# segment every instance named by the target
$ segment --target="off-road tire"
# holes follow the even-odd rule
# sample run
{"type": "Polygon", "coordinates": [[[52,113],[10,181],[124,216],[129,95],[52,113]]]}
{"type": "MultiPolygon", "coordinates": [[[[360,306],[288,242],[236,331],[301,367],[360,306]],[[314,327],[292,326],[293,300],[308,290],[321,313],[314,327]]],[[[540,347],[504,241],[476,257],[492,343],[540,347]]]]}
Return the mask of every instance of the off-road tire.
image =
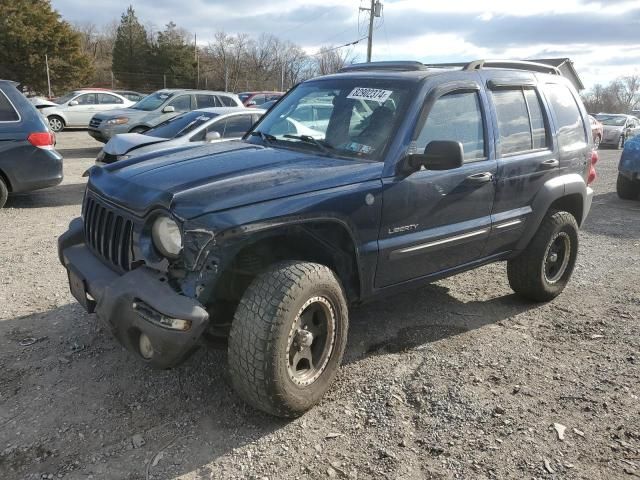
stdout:
{"type": "Polygon", "coordinates": [[[637,199],[640,193],[640,182],[634,181],[621,174],[618,174],[616,186],[616,190],[619,197],[624,200],[633,200],[637,199]]]}
{"type": "Polygon", "coordinates": [[[0,176],[0,209],[3,208],[7,201],[8,197],[8,188],[2,176],[0,176]]]}
{"type": "Polygon", "coordinates": [[[508,279],[511,287],[518,295],[533,301],[543,302],[552,300],[562,292],[569,280],[574,268],[578,251],[578,225],[573,215],[564,211],[549,211],[545,217],[530,243],[518,257],[508,261],[507,266],[508,279]],[[569,240],[568,264],[556,282],[549,282],[545,273],[545,267],[550,246],[560,235],[565,239],[569,240]]]}
{"type": "Polygon", "coordinates": [[[64,129],[65,125],[65,124],[64,120],[60,117],[56,115],[52,115],[48,117],[47,118],[47,122],[49,127],[54,133],[58,133],[62,131],[64,129]]]}
{"type": "Polygon", "coordinates": [[[300,415],[319,402],[331,385],[340,366],[347,340],[348,324],[348,309],[343,289],[339,280],[332,270],[322,264],[294,261],[276,264],[255,278],[247,289],[236,310],[230,333],[228,347],[228,360],[232,383],[237,393],[248,403],[258,409],[273,415],[283,417],[294,417],[300,415]],[[319,295],[329,301],[335,314],[335,334],[331,353],[324,369],[317,379],[309,385],[301,386],[294,383],[289,374],[289,340],[293,325],[301,309],[307,302],[319,295]]]}

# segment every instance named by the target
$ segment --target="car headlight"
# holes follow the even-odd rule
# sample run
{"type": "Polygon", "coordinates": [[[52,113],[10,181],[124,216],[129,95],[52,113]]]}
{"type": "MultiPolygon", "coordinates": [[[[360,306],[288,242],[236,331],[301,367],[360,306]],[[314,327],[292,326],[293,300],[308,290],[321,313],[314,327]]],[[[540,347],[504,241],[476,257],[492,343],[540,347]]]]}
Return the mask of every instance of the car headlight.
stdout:
{"type": "Polygon", "coordinates": [[[183,243],[182,240],[182,235],[179,226],[174,220],[167,216],[160,216],[154,221],[152,228],[152,239],[154,245],[162,255],[168,258],[177,258],[182,250],[183,243]]]}
{"type": "Polygon", "coordinates": [[[105,123],[111,125],[117,125],[126,124],[129,122],[129,118],[125,117],[118,117],[107,120],[105,123]]]}
{"type": "Polygon", "coordinates": [[[124,154],[126,155],[119,155],[117,158],[117,160],[125,160],[130,158],[132,156],[130,155],[124,154]]]}

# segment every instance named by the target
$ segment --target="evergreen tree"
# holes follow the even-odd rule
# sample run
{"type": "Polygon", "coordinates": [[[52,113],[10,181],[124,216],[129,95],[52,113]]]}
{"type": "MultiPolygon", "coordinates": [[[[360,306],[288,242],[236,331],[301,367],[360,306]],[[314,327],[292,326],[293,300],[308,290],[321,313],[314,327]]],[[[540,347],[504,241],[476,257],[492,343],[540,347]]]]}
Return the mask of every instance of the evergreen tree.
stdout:
{"type": "Polygon", "coordinates": [[[112,58],[112,68],[115,78],[124,86],[135,89],[144,89],[148,82],[151,50],[145,27],[138,21],[133,7],[129,6],[126,12],[122,15],[120,24],[117,29],[112,58]]]}
{"type": "Polygon", "coordinates": [[[93,71],[91,60],[88,55],[82,52],[79,36],[66,21],[61,20],[60,15],[52,8],[49,0],[13,0],[0,2],[0,78],[15,80],[32,90],[42,93],[47,93],[47,79],[44,55],[48,55],[52,88],[55,94],[63,94],[68,88],[84,86],[91,76],[93,71]]]}
{"type": "Polygon", "coordinates": [[[195,81],[194,49],[188,42],[188,34],[178,28],[174,22],[170,22],[166,26],[165,30],[158,33],[157,40],[154,50],[154,67],[158,73],[166,75],[167,83],[167,87],[192,87],[195,81]]]}

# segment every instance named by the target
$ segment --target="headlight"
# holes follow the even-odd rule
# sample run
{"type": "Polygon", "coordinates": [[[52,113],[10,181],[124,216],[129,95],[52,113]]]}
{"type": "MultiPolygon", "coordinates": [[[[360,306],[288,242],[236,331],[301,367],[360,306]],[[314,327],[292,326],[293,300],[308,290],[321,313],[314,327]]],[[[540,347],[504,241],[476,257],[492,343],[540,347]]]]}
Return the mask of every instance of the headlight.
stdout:
{"type": "Polygon", "coordinates": [[[121,155],[117,157],[117,160],[125,160],[130,158],[132,156],[128,155],[121,155]]]}
{"type": "Polygon", "coordinates": [[[182,237],[180,229],[177,223],[167,216],[160,216],[155,221],[152,227],[152,237],[154,245],[159,251],[163,255],[168,258],[177,258],[182,250],[182,237]]]}
{"type": "Polygon", "coordinates": [[[111,125],[117,125],[126,124],[129,122],[129,118],[125,117],[118,117],[107,120],[105,123],[111,125]]]}

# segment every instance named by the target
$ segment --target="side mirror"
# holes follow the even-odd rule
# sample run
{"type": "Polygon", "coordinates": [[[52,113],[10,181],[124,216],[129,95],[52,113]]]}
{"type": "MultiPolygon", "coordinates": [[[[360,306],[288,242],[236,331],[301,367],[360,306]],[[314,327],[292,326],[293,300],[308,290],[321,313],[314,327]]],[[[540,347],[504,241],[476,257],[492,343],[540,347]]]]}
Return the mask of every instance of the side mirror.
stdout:
{"type": "Polygon", "coordinates": [[[210,131],[212,132],[207,132],[205,138],[205,142],[209,143],[220,139],[221,137],[220,133],[216,131],[210,131]]]}
{"type": "Polygon", "coordinates": [[[175,112],[175,107],[173,106],[165,106],[162,110],[163,113],[171,113],[175,112]]]}
{"type": "Polygon", "coordinates": [[[74,106],[78,105],[78,101],[74,100],[70,100],[72,101],[69,101],[68,105],[70,106],[74,106]]]}
{"type": "Polygon", "coordinates": [[[422,154],[413,154],[408,157],[408,164],[410,172],[419,170],[423,167],[428,170],[449,170],[461,167],[463,163],[464,156],[462,143],[455,141],[444,141],[436,140],[429,143],[422,154]]]}

